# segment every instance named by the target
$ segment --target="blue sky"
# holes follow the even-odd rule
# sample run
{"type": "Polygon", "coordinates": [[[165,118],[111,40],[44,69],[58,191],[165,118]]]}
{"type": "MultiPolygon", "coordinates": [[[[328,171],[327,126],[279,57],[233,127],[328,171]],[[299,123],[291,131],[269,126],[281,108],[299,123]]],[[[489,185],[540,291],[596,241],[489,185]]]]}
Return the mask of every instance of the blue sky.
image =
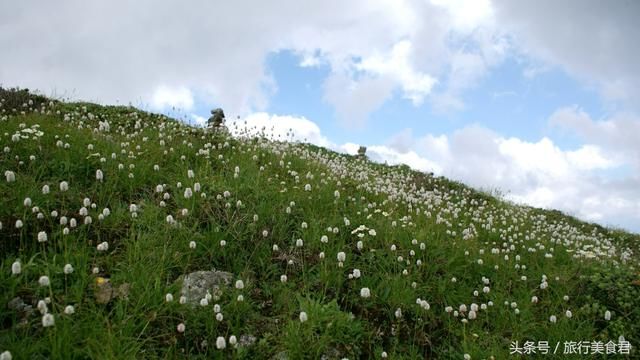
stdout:
{"type": "Polygon", "coordinates": [[[459,180],[477,188],[502,190],[509,200],[547,208],[556,208],[587,220],[640,232],[640,123],[640,84],[637,16],[640,12],[640,3],[632,1],[601,2],[596,0],[535,1],[467,0],[271,1],[198,1],[179,7],[168,1],[63,2],[52,4],[29,1],[0,3],[0,85],[19,86],[101,103],[131,103],[153,111],[175,114],[194,124],[204,124],[212,107],[223,107],[231,125],[237,116],[250,127],[267,127],[274,134],[284,135],[291,127],[296,138],[352,154],[360,144],[367,146],[370,160],[400,163],[459,180]],[[108,20],[116,15],[124,20],[116,25],[108,20]]]}

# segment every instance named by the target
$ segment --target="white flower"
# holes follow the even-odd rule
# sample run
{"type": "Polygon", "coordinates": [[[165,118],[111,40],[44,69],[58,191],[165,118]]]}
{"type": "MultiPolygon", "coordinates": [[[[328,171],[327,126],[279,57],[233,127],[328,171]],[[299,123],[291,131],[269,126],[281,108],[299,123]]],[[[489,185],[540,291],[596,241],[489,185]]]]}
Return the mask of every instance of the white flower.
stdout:
{"type": "Polygon", "coordinates": [[[55,320],[53,315],[49,313],[42,315],[42,323],[43,327],[47,327],[54,326],[55,324],[55,320]]]}
{"type": "Polygon", "coordinates": [[[39,300],[37,304],[37,308],[39,312],[43,315],[47,313],[48,313],[48,311],[47,302],[44,300],[39,300]]]}
{"type": "Polygon", "coordinates": [[[216,348],[220,350],[224,349],[226,346],[226,342],[224,337],[220,336],[216,338],[216,348]]]}
{"type": "Polygon", "coordinates": [[[299,316],[300,322],[306,322],[308,320],[308,316],[306,312],[302,311],[303,312],[300,312],[299,316]]]}
{"type": "Polygon", "coordinates": [[[37,236],[38,242],[43,243],[41,242],[46,242],[48,239],[46,232],[42,231],[40,231],[37,236]]]}
{"type": "Polygon", "coordinates": [[[74,269],[72,265],[70,264],[66,264],[63,269],[64,274],[68,274],[66,275],[73,273],[74,269]]]}
{"type": "Polygon", "coordinates": [[[70,305],[67,305],[64,310],[64,313],[68,315],[71,315],[75,313],[75,309],[74,306],[70,305]]]}
{"type": "Polygon", "coordinates": [[[165,301],[167,302],[171,302],[175,299],[173,299],[173,295],[171,293],[167,293],[165,296],[165,301]]]}
{"type": "Polygon", "coordinates": [[[302,247],[304,244],[303,240],[301,239],[297,239],[296,242],[296,247],[302,247]]]}
{"type": "Polygon", "coordinates": [[[604,318],[607,322],[608,321],[611,319],[611,315],[612,315],[610,311],[608,309],[607,311],[605,311],[604,318]]]}
{"type": "Polygon", "coordinates": [[[387,358],[388,356],[387,352],[385,351],[384,350],[381,354],[381,358],[387,358]]]}
{"type": "Polygon", "coordinates": [[[21,268],[21,263],[19,260],[15,260],[17,261],[13,262],[11,269],[13,275],[17,275],[21,273],[22,269],[21,268]]]}
{"type": "Polygon", "coordinates": [[[194,241],[190,241],[189,245],[190,249],[195,249],[196,247],[196,242],[194,241]]]}
{"type": "Polygon", "coordinates": [[[188,176],[188,178],[194,178],[195,176],[194,171],[192,170],[188,170],[187,174],[188,176]]]}
{"type": "Polygon", "coordinates": [[[570,310],[566,310],[566,313],[565,314],[567,318],[571,318],[572,316],[572,312],[570,310]]]}
{"type": "Polygon", "coordinates": [[[311,186],[310,184],[306,184],[304,188],[305,191],[311,191],[311,186]]]}
{"type": "Polygon", "coordinates": [[[177,325],[177,330],[179,333],[183,333],[185,332],[185,328],[186,328],[184,323],[181,323],[177,325]]]}
{"type": "Polygon", "coordinates": [[[220,321],[224,320],[222,319],[224,318],[222,313],[217,313],[216,316],[216,320],[220,322],[220,321]]]}
{"type": "Polygon", "coordinates": [[[360,296],[363,298],[369,298],[371,295],[370,289],[366,287],[362,288],[361,288],[360,292],[360,296]]]}
{"type": "Polygon", "coordinates": [[[358,269],[354,269],[353,272],[353,277],[356,278],[360,278],[361,276],[361,271],[358,269]]]}
{"type": "Polygon", "coordinates": [[[557,319],[558,318],[554,315],[551,315],[549,319],[550,322],[552,323],[556,323],[557,319]]]}
{"type": "Polygon", "coordinates": [[[243,302],[244,300],[244,298],[242,294],[241,294],[237,296],[237,301],[239,302],[243,302]]]}
{"type": "Polygon", "coordinates": [[[184,192],[184,196],[187,200],[188,199],[192,197],[192,189],[188,187],[187,187],[184,192]]]}
{"type": "Polygon", "coordinates": [[[45,287],[50,285],[50,280],[48,276],[41,276],[38,281],[39,285],[45,287]]]}
{"type": "Polygon", "coordinates": [[[97,245],[97,250],[102,252],[107,251],[109,246],[107,242],[103,242],[97,245]]]}
{"type": "Polygon", "coordinates": [[[476,311],[472,310],[470,312],[469,310],[468,318],[469,320],[473,320],[476,319],[476,311]]]}
{"type": "Polygon", "coordinates": [[[182,304],[186,304],[187,300],[186,296],[181,296],[179,299],[179,303],[182,304]]]}
{"type": "Polygon", "coordinates": [[[59,187],[60,191],[64,192],[68,191],[69,186],[67,181],[63,181],[59,183],[59,187]]]}
{"type": "Polygon", "coordinates": [[[397,308],[394,313],[395,317],[399,319],[402,318],[402,312],[400,308],[397,308]]]}
{"type": "Polygon", "coordinates": [[[262,236],[266,238],[268,236],[268,232],[267,230],[263,230],[262,235],[262,236]]]}
{"type": "Polygon", "coordinates": [[[208,305],[208,301],[207,298],[202,298],[200,301],[200,305],[202,306],[206,306],[208,305]]]}
{"type": "Polygon", "coordinates": [[[229,344],[233,346],[236,346],[237,342],[237,339],[235,335],[231,335],[229,338],[229,344]]]}
{"type": "Polygon", "coordinates": [[[242,280],[237,280],[235,284],[236,289],[242,289],[244,288],[244,284],[242,280]]]}
{"type": "Polygon", "coordinates": [[[104,177],[104,175],[102,171],[103,170],[98,169],[97,171],[96,169],[96,180],[101,181],[103,181],[104,177]]]}
{"type": "Polygon", "coordinates": [[[280,280],[282,283],[286,283],[288,278],[287,279],[287,275],[282,275],[280,276],[280,280]]]}
{"type": "Polygon", "coordinates": [[[49,185],[44,185],[42,188],[42,194],[49,194],[50,190],[50,189],[49,185]]]}
{"type": "Polygon", "coordinates": [[[0,360],[12,360],[12,355],[10,351],[5,351],[0,354],[0,360]]]}
{"type": "Polygon", "coordinates": [[[464,360],[471,360],[471,356],[470,355],[465,353],[463,357],[464,360]]]}
{"type": "Polygon", "coordinates": [[[344,262],[346,259],[346,254],[343,252],[339,252],[337,255],[337,260],[340,262],[344,262]]]}
{"type": "Polygon", "coordinates": [[[4,174],[7,182],[15,182],[15,173],[12,171],[7,170],[4,174]]]}

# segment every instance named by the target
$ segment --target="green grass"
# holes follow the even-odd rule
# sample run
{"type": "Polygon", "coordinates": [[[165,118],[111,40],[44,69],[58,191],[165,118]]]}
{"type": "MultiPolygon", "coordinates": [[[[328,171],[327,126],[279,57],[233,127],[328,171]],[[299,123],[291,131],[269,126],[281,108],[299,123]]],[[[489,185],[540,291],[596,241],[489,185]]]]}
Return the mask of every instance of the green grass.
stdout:
{"type": "Polygon", "coordinates": [[[548,211],[512,204],[447,179],[413,171],[405,166],[392,167],[361,160],[307,144],[274,141],[267,138],[228,137],[132,108],[52,101],[18,90],[1,90],[0,95],[0,196],[0,351],[10,351],[14,358],[193,358],[311,358],[381,358],[384,351],[392,359],[454,358],[501,359],[509,357],[511,342],[548,341],[552,349],[559,342],[559,353],[545,357],[560,359],[567,341],[618,341],[621,335],[635,347],[640,345],[640,275],[638,271],[638,235],[582,222],[556,211],[548,211]],[[214,269],[230,272],[245,288],[228,287],[206,307],[179,304],[181,274],[214,269]],[[97,278],[106,278],[115,286],[129,284],[129,294],[101,305],[95,298],[97,278]],[[55,325],[44,328],[37,302],[48,297],[47,311],[54,315],[55,325]],[[36,311],[27,317],[6,305],[17,296],[36,311]],[[228,343],[231,336],[255,336],[255,344],[236,348],[228,343]],[[468,320],[469,311],[453,315],[462,306],[478,305],[477,318],[468,320]],[[202,188],[189,199],[184,196],[186,187],[194,189],[196,181],[202,188]],[[222,350],[216,348],[217,337],[225,337],[227,347],[222,350]],[[42,274],[51,278],[49,287],[37,284],[42,274]],[[20,260],[22,273],[12,274],[12,263],[20,260]],[[214,303],[220,305],[223,321],[215,319],[214,303]],[[63,216],[78,223],[76,227],[59,222],[63,216]],[[371,290],[369,299],[359,296],[363,286],[371,290]],[[341,267],[336,259],[339,251],[347,256],[341,267]],[[5,170],[15,173],[15,181],[7,182],[5,170]],[[108,251],[97,251],[97,244],[108,242],[108,251]],[[64,274],[64,264],[72,264],[74,273],[64,274]],[[417,298],[428,301],[429,310],[416,303],[417,298]],[[61,181],[69,182],[68,192],[59,190],[61,181]],[[47,242],[37,241],[39,232],[47,233],[47,242]],[[75,314],[64,314],[67,305],[74,306],[75,314]],[[309,316],[306,322],[299,321],[302,310],[309,316]],[[103,181],[96,180],[97,169],[104,173],[103,181]],[[348,277],[358,268],[362,277],[348,277]],[[539,288],[544,275],[549,287],[539,288]],[[176,331],[179,324],[185,324],[185,333],[176,331]],[[613,314],[610,320],[603,319],[606,310],[613,314]],[[168,292],[175,300],[165,302],[168,292]],[[101,219],[105,207],[110,214],[101,219]],[[170,214],[176,223],[166,221],[170,214]]]}

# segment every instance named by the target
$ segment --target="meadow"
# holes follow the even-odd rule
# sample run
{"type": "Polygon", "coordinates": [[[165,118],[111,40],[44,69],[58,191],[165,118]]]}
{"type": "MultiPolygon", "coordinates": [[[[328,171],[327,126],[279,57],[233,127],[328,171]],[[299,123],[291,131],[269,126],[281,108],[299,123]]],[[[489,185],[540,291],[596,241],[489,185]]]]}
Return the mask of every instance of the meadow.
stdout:
{"type": "Polygon", "coordinates": [[[406,166],[389,166],[307,144],[269,136],[248,136],[248,129],[232,128],[233,136],[130,107],[65,102],[15,89],[0,90],[0,359],[131,359],[135,358],[248,359],[375,359],[640,358],[640,273],[638,269],[639,235],[580,221],[560,212],[514,204],[445,178],[414,171],[406,166]],[[206,289],[197,297],[183,288],[186,275],[197,273],[224,277],[218,286],[206,289]]]}

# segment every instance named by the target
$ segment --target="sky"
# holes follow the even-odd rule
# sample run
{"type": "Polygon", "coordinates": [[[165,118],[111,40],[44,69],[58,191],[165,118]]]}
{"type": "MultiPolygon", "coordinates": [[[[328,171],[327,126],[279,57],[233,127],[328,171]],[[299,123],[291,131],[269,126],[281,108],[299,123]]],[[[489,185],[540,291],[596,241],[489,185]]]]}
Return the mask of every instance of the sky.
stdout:
{"type": "Polygon", "coordinates": [[[603,1],[595,0],[453,0],[193,1],[186,3],[162,0],[56,1],[0,1],[0,86],[18,86],[63,99],[91,101],[106,104],[130,104],[151,111],[169,114],[195,125],[204,125],[212,108],[223,107],[230,127],[236,124],[300,140],[352,154],[363,144],[371,161],[399,163],[464,182],[476,188],[501,193],[507,200],[539,207],[556,209],[585,220],[640,233],[640,46],[636,46],[640,35],[640,2],[632,0],[603,1]]]}

